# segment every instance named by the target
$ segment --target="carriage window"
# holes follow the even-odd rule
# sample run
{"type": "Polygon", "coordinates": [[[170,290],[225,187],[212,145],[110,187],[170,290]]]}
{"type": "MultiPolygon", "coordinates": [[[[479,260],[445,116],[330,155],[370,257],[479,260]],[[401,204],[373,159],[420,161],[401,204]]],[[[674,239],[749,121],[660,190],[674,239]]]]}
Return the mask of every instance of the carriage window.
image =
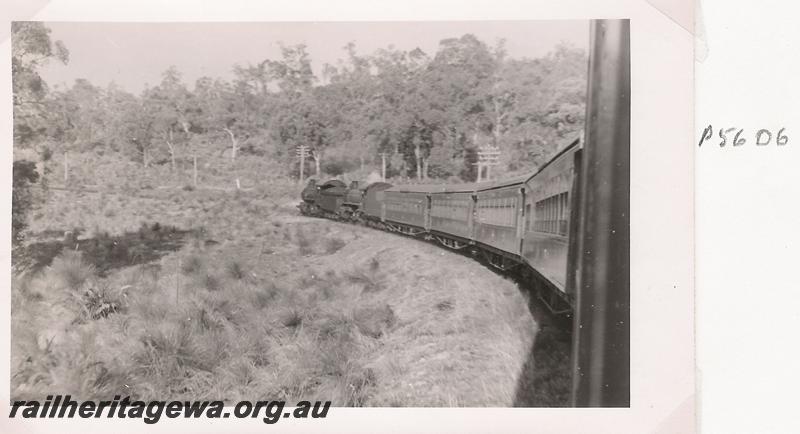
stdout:
{"type": "MultiPolygon", "coordinates": [[[[517,198],[513,197],[503,197],[505,198],[478,199],[477,210],[478,221],[498,226],[514,226],[516,218],[516,210],[517,198]]],[[[468,210],[469,206],[468,202],[462,201],[460,205],[463,209],[462,213],[465,219],[468,214],[468,210]]]]}
{"type": "Polygon", "coordinates": [[[569,204],[568,192],[558,194],[554,195],[540,201],[536,202],[535,207],[534,222],[532,230],[566,236],[568,232],[569,204]]]}

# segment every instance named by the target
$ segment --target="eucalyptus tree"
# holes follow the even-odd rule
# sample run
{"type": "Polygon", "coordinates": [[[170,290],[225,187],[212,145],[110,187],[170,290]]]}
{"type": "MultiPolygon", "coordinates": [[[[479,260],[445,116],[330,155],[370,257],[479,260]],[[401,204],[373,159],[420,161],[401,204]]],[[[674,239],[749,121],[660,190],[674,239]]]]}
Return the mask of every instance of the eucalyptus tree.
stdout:
{"type": "Polygon", "coordinates": [[[323,101],[328,101],[328,89],[323,86],[316,89],[314,85],[318,80],[312,69],[310,57],[303,43],[291,46],[281,45],[282,58],[278,60],[267,60],[266,63],[271,80],[275,83],[278,91],[275,97],[274,116],[271,117],[271,134],[290,158],[294,155],[294,149],[301,145],[309,147],[315,162],[317,175],[319,174],[326,150],[330,144],[330,131],[326,128],[332,123],[330,108],[321,106],[323,101]]]}
{"type": "Polygon", "coordinates": [[[50,37],[50,29],[40,22],[11,22],[12,54],[12,87],[14,142],[18,146],[31,145],[46,132],[47,116],[44,103],[49,88],[39,74],[39,69],[50,60],[57,60],[65,64],[69,61],[69,52],[61,41],[52,41],[50,37]]]}
{"type": "Polygon", "coordinates": [[[510,104],[502,109],[506,114],[503,120],[501,142],[508,151],[509,170],[519,170],[542,164],[568,139],[578,134],[582,128],[585,114],[587,57],[584,51],[560,44],[555,51],[541,58],[533,59],[510,59],[505,61],[499,74],[500,82],[499,89],[510,104]]]}
{"type": "Polygon", "coordinates": [[[491,113],[487,104],[487,98],[497,66],[497,61],[487,45],[470,33],[457,38],[450,38],[440,41],[439,48],[425,71],[421,74],[416,92],[412,92],[414,112],[420,114],[415,121],[415,135],[412,141],[417,159],[418,171],[422,170],[422,177],[427,176],[429,159],[434,148],[444,148],[433,152],[437,164],[446,172],[455,171],[464,166],[468,150],[487,142],[491,129],[491,113]]]}
{"type": "MultiPolygon", "coordinates": [[[[419,105],[419,98],[423,96],[416,93],[419,88],[423,73],[431,60],[421,49],[417,48],[410,51],[402,51],[391,46],[377,51],[371,56],[371,65],[376,79],[372,109],[369,115],[370,134],[376,142],[376,147],[384,162],[387,155],[393,171],[404,177],[408,175],[409,167],[414,166],[417,161],[412,150],[407,145],[409,131],[413,124],[419,105]]],[[[420,170],[414,172],[419,176],[420,170]]]]}
{"type": "MultiPolygon", "coordinates": [[[[48,91],[47,85],[38,73],[39,68],[50,60],[55,59],[66,64],[69,58],[69,52],[60,41],[52,41],[50,37],[50,29],[40,22],[11,22],[12,66],[13,145],[21,147],[35,147],[47,131],[48,121],[46,99],[48,91]]],[[[27,216],[34,203],[29,186],[41,178],[34,162],[16,159],[13,164],[12,213],[12,245],[16,247],[22,243],[24,232],[27,226],[27,216]]],[[[39,151],[49,155],[49,149],[45,148],[39,151]]]]}
{"type": "MultiPolygon", "coordinates": [[[[197,120],[199,127],[210,137],[225,137],[230,144],[230,156],[232,161],[236,160],[242,137],[248,134],[249,120],[258,114],[248,107],[248,103],[252,96],[245,83],[240,80],[232,83],[219,79],[214,79],[203,77],[196,82],[194,92],[197,103],[197,120]]],[[[227,145],[219,151],[220,155],[228,149],[227,145]]]]}
{"type": "Polygon", "coordinates": [[[145,90],[142,97],[146,111],[152,119],[152,125],[155,133],[166,147],[169,154],[172,169],[176,170],[176,158],[178,158],[179,144],[183,144],[184,149],[191,136],[191,126],[197,115],[196,100],[181,80],[181,73],[173,66],[162,73],[162,80],[159,85],[145,90]]]}
{"type": "Polygon", "coordinates": [[[326,77],[328,83],[315,89],[316,99],[326,115],[325,126],[331,145],[347,152],[339,152],[354,161],[357,159],[361,169],[365,168],[365,162],[373,160],[377,155],[379,136],[373,127],[373,120],[381,116],[378,100],[378,79],[373,73],[372,59],[368,56],[358,54],[354,43],[350,42],[343,48],[347,55],[346,61],[339,61],[338,66],[326,65],[326,77]]]}

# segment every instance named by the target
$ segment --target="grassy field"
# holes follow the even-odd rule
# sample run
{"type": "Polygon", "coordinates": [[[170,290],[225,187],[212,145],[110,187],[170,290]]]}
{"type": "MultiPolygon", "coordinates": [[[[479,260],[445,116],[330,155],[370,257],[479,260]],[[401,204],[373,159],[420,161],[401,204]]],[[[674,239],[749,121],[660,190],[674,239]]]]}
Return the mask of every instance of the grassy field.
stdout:
{"type": "Polygon", "coordinates": [[[295,208],[300,188],[288,182],[274,181],[236,192],[203,188],[144,188],[126,191],[106,186],[89,191],[49,190],[45,205],[31,216],[31,233],[24,248],[15,253],[12,295],[11,399],[43,399],[45,394],[62,393],[86,399],[127,395],[144,399],[326,399],[338,406],[509,406],[519,403],[520,380],[532,368],[531,351],[537,328],[527,302],[515,283],[463,257],[426,243],[362,227],[299,216],[295,208]]]}

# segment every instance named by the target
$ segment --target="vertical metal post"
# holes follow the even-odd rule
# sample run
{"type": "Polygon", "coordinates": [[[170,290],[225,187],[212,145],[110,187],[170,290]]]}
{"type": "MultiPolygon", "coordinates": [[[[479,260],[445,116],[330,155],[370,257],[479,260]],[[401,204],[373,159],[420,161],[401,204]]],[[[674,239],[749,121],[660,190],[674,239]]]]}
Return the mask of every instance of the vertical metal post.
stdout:
{"type": "Polygon", "coordinates": [[[630,405],[630,343],[629,210],[630,188],[629,184],[630,112],[630,24],[628,20],[600,20],[592,22],[589,66],[587,112],[582,167],[583,176],[580,215],[578,273],[577,294],[573,333],[573,405],[583,407],[626,407],[630,405]]]}

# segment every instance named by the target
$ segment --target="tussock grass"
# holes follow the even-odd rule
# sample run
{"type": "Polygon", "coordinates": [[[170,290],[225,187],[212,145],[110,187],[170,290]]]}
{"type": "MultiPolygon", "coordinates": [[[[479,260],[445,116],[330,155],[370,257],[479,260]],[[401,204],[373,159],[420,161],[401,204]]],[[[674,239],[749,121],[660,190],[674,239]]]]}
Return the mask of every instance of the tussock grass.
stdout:
{"type": "Polygon", "coordinates": [[[361,286],[364,292],[379,292],[385,287],[386,281],[386,275],[380,271],[380,263],[379,258],[375,257],[370,259],[366,265],[352,269],[347,273],[346,277],[350,282],[361,286]]]}
{"type": "Polygon", "coordinates": [[[262,288],[255,288],[252,292],[252,302],[255,307],[259,309],[263,309],[271,306],[278,296],[281,290],[274,282],[270,282],[262,288]]]}
{"type": "Polygon", "coordinates": [[[181,271],[185,274],[189,275],[197,273],[204,269],[205,264],[204,263],[201,256],[195,253],[191,253],[184,257],[181,262],[181,271]]]}
{"type": "Polygon", "coordinates": [[[368,306],[356,308],[353,315],[354,319],[359,331],[363,334],[376,339],[381,337],[384,333],[394,325],[397,319],[393,310],[388,304],[384,304],[376,306],[368,306]]]}
{"type": "Polygon", "coordinates": [[[207,273],[202,275],[200,279],[202,284],[204,288],[210,291],[218,291],[222,289],[222,284],[219,278],[215,275],[211,273],[207,273]]]}
{"type": "Polygon", "coordinates": [[[303,322],[303,318],[300,312],[295,309],[289,309],[282,313],[280,321],[283,326],[289,328],[295,328],[300,326],[303,322]]]}
{"type": "Polygon", "coordinates": [[[346,242],[340,238],[336,237],[327,239],[325,249],[326,254],[333,254],[337,252],[346,246],[346,242]]]}
{"type": "Polygon", "coordinates": [[[247,273],[243,265],[239,261],[235,260],[231,260],[226,264],[226,268],[225,270],[227,275],[232,278],[236,280],[241,280],[247,277],[247,273]]]}
{"type": "Polygon", "coordinates": [[[445,300],[438,302],[435,306],[437,310],[442,311],[448,311],[453,309],[454,307],[454,302],[451,300],[445,300]]]}
{"type": "Polygon", "coordinates": [[[95,289],[91,288],[87,288],[82,295],[79,301],[79,305],[81,309],[81,321],[95,320],[108,317],[110,315],[118,312],[123,306],[120,300],[116,297],[106,288],[95,289]]]}
{"type": "Polygon", "coordinates": [[[50,267],[49,273],[58,283],[61,287],[76,290],[80,289],[80,287],[96,274],[94,266],[84,261],[81,253],[74,251],[65,251],[54,259],[50,267]]]}
{"type": "MultiPolygon", "coordinates": [[[[57,242],[59,254],[37,273],[16,274],[12,281],[11,399],[43,399],[47,393],[71,394],[74,399],[111,399],[116,393],[142,399],[238,399],[332,400],[335,406],[374,406],[511,405],[522,365],[529,357],[535,325],[525,307],[527,303],[512,284],[470,260],[415,241],[380,232],[298,217],[295,208],[297,184],[287,184],[268,189],[243,190],[236,194],[205,189],[130,189],[128,196],[57,191],[30,228],[41,236],[32,242],[57,242]],[[90,234],[80,234],[63,244],[63,228],[97,228],[90,234]],[[103,254],[115,260],[113,268],[93,261],[103,254]],[[270,210],[270,221],[254,210],[270,210]],[[152,256],[155,245],[170,247],[152,256]],[[172,242],[179,233],[185,243],[172,242]]],[[[203,174],[203,179],[225,175],[203,174]]]]}

